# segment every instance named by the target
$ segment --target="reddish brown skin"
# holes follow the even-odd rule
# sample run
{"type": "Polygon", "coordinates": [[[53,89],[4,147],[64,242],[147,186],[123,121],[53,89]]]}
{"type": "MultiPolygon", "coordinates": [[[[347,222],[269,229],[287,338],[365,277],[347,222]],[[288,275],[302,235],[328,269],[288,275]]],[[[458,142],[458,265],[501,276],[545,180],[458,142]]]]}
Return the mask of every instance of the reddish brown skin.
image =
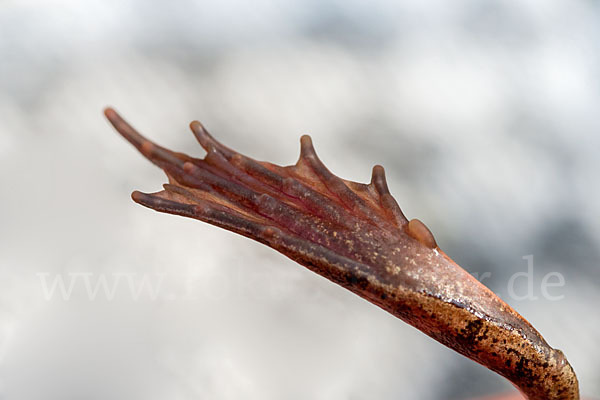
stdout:
{"type": "Polygon", "coordinates": [[[283,167],[245,157],[219,143],[196,120],[189,125],[207,154],[202,160],[165,149],[144,138],[112,109],[107,108],[105,115],[118,132],[152,162],[164,170],[169,180],[162,191],[151,194],[133,192],[132,200],[157,211],[195,218],[251,238],[270,247],[382,308],[447,346],[507,378],[530,400],[579,400],[578,382],[573,370],[560,350],[553,349],[529,323],[491,291],[454,262],[440,249],[428,228],[419,220],[408,221],[387,188],[383,167],[374,166],[371,183],[363,184],[344,180],[331,173],[318,158],[308,135],[301,138],[301,156],[295,165],[283,167]]]}

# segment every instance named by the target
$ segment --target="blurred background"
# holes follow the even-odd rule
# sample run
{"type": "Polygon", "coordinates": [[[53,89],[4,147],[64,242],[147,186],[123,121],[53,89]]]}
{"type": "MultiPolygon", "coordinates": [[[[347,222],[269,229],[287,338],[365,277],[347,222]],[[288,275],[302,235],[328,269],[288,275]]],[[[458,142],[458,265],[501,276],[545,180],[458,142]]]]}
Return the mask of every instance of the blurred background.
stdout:
{"type": "Polygon", "coordinates": [[[168,147],[202,157],[203,152],[186,125],[197,118],[223,143],[255,158],[287,165],[298,159],[300,134],[310,133],[321,158],[332,171],[345,178],[368,183],[372,164],[385,165],[390,187],[408,218],[422,218],[435,234],[440,247],[525,316],[553,346],[563,350],[578,374],[584,394],[600,396],[599,245],[600,91],[600,5],[595,0],[441,1],[242,0],[149,2],[140,0],[98,1],[1,0],[0,9],[0,399],[354,399],[464,399],[512,389],[504,379],[458,355],[376,307],[259,244],[196,221],[152,212],[131,202],[131,190],[157,191],[166,180],[161,171],[146,161],[107,124],[101,110],[111,104],[145,134],[168,147]]]}

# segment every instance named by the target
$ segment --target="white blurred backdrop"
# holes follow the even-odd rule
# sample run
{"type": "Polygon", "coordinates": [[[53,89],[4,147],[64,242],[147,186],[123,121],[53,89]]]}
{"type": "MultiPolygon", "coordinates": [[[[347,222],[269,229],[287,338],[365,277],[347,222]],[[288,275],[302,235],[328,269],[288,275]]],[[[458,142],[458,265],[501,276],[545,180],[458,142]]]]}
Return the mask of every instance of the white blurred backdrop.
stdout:
{"type": "Polygon", "coordinates": [[[236,0],[151,2],[147,1],[1,0],[0,13],[0,400],[60,399],[317,399],[461,399],[512,389],[505,380],[453,352],[372,305],[259,244],[196,221],[155,213],[131,202],[131,190],[157,191],[166,178],[108,126],[101,111],[111,104],[144,133],[167,147],[202,156],[186,124],[199,118],[220,141],[255,158],[287,165],[296,162],[301,133],[310,133],[322,160],[343,178],[366,182],[375,163],[386,166],[390,187],[409,218],[419,217],[432,229],[441,247],[467,270],[485,277],[487,284],[535,325],[552,346],[564,350],[578,374],[584,394],[600,395],[599,247],[600,3],[580,0],[474,1],[236,0]],[[527,271],[527,255],[534,255],[531,297],[527,279],[517,279],[514,296],[507,290],[511,275],[527,271]],[[554,271],[562,275],[566,284],[542,292],[543,278],[554,271]]]}

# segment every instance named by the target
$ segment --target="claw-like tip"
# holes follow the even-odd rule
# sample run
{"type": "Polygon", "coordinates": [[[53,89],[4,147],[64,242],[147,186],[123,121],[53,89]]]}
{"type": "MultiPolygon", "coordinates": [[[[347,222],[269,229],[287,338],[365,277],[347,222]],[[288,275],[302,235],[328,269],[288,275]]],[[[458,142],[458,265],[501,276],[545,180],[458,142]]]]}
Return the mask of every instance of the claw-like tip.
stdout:
{"type": "Polygon", "coordinates": [[[311,137],[308,135],[302,135],[300,139],[301,147],[301,153],[300,158],[303,159],[310,157],[316,157],[316,153],[314,149],[311,137]]]}
{"type": "Polygon", "coordinates": [[[271,247],[410,323],[434,338],[509,378],[533,400],[576,400],[578,389],[576,377],[562,353],[549,347],[543,339],[524,319],[445,255],[440,253],[433,235],[421,221],[414,219],[409,222],[389,192],[383,167],[373,166],[371,186],[347,181],[333,174],[319,159],[308,134],[301,137],[300,161],[294,166],[283,167],[245,157],[216,141],[197,120],[189,125],[195,136],[208,153],[204,159],[195,159],[184,154],[173,152],[149,141],[118,115],[114,109],[107,107],[103,112],[117,131],[151,161],[166,171],[170,181],[162,192],[148,194],[136,191],[130,195],[135,202],[158,211],[198,219],[254,239],[271,247]]]}
{"type": "Polygon", "coordinates": [[[201,122],[197,120],[193,120],[189,125],[191,130],[193,131],[196,130],[200,131],[204,131],[205,129],[201,122]]]}
{"type": "Polygon", "coordinates": [[[103,110],[105,116],[110,120],[114,118],[116,116],[116,112],[112,107],[108,106],[103,110]]]}
{"type": "Polygon", "coordinates": [[[385,172],[384,168],[380,165],[376,165],[373,167],[372,174],[371,183],[376,189],[379,193],[381,195],[385,194],[389,194],[389,191],[386,180],[385,172]]]}
{"type": "Polygon", "coordinates": [[[197,140],[205,150],[210,142],[210,139],[207,134],[207,132],[204,127],[200,122],[195,120],[191,122],[189,126],[197,140]]]}
{"type": "Polygon", "coordinates": [[[137,191],[135,191],[131,193],[131,197],[133,201],[139,204],[142,204],[143,202],[144,197],[147,196],[146,194],[136,190],[137,191]]]}

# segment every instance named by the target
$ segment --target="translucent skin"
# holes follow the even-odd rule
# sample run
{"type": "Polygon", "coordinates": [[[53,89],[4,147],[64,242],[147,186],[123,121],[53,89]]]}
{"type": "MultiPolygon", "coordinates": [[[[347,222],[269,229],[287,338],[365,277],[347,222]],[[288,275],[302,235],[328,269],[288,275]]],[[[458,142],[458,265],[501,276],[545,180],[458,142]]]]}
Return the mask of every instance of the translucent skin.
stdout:
{"type": "Polygon", "coordinates": [[[344,180],[331,173],[318,158],[308,135],[301,138],[301,156],[295,165],[283,167],[250,159],[220,144],[196,120],[189,125],[207,154],[203,160],[170,151],[151,142],[138,133],[109,107],[104,113],[116,130],[147,158],[165,171],[169,180],[162,191],[151,194],[133,192],[133,200],[154,210],[198,219],[243,235],[269,246],[317,273],[370,301],[449,347],[507,378],[530,400],[579,400],[578,382],[573,370],[560,350],[553,349],[529,323],[491,291],[450,259],[438,246],[429,229],[419,220],[408,221],[387,188],[384,171],[381,166],[374,166],[371,183],[363,184],[344,180]]]}

